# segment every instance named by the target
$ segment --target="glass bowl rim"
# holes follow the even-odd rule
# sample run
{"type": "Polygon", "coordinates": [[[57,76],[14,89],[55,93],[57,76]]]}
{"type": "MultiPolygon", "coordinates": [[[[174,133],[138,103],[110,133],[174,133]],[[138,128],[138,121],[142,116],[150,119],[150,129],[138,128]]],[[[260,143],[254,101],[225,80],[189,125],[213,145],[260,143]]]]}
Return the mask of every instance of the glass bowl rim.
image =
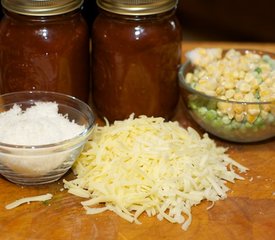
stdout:
{"type": "MultiPolygon", "coordinates": [[[[70,143],[80,142],[80,140],[84,138],[90,134],[93,129],[93,128],[95,121],[95,115],[91,108],[88,104],[77,98],[73,96],[67,94],[56,92],[50,91],[46,91],[35,90],[31,91],[21,91],[13,92],[2,94],[0,96],[0,105],[6,105],[2,103],[2,97],[15,95],[16,94],[45,94],[51,96],[58,96],[77,103],[78,104],[84,106],[88,111],[88,112],[91,116],[90,123],[88,120],[88,126],[85,126],[85,129],[81,133],[77,135],[72,138],[61,141],[55,143],[36,145],[29,145],[11,144],[0,142],[0,149],[3,148],[13,149],[20,150],[42,150],[54,148],[59,148],[66,145],[73,145],[70,143]]],[[[31,99],[27,100],[25,101],[31,101],[29,100],[31,99]]],[[[81,110],[76,109],[79,111],[81,110]]],[[[77,144],[72,144],[75,145],[77,144]]]]}

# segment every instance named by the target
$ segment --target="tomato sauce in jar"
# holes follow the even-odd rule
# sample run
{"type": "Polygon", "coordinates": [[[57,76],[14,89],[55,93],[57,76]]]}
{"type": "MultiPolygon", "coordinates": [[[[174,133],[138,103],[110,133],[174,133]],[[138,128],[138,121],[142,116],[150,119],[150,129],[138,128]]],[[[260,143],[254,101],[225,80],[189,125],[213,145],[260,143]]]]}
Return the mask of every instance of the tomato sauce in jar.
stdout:
{"type": "Polygon", "coordinates": [[[61,92],[67,94],[72,95],[88,103],[89,91],[90,72],[89,57],[89,33],[87,24],[81,14],[80,10],[83,0],[44,1],[24,0],[2,0],[2,4],[4,9],[4,16],[0,23],[0,92],[4,93],[25,90],[41,90],[61,92]]]}
{"type": "Polygon", "coordinates": [[[140,11],[135,11],[140,3],[145,1],[135,1],[137,5],[129,5],[127,1],[119,0],[120,5],[115,4],[110,7],[113,2],[109,0],[98,0],[98,5],[101,9],[99,16],[95,19],[92,30],[92,63],[93,103],[100,117],[105,117],[110,121],[128,118],[132,112],[137,116],[141,115],[154,116],[160,116],[168,119],[172,117],[178,102],[179,94],[177,74],[181,56],[181,29],[178,21],[174,13],[175,9],[176,1],[167,0],[155,1],[150,0],[146,5],[139,5],[144,8],[140,11]],[[161,3],[159,9],[155,6],[157,2],[161,3]]]}

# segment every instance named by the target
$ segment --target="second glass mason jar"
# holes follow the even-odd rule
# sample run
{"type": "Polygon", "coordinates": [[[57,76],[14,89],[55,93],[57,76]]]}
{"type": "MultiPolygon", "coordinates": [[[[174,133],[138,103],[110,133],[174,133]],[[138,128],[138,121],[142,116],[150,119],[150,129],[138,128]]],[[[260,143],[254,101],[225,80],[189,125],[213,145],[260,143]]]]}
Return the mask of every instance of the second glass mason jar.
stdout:
{"type": "Polygon", "coordinates": [[[177,4],[177,0],[119,0],[115,1],[109,0],[96,0],[101,11],[93,23],[92,34],[92,90],[93,102],[98,114],[102,117],[106,117],[110,121],[118,120],[128,118],[132,112],[136,116],[143,115],[159,117],[160,116],[168,119],[172,117],[178,102],[179,96],[179,92],[177,74],[181,59],[181,28],[175,14],[175,9],[177,4]]]}
{"type": "Polygon", "coordinates": [[[1,0],[5,15],[0,23],[0,93],[4,93],[25,90],[42,90],[60,92],[74,96],[88,103],[89,91],[90,70],[89,61],[89,29],[80,11],[84,0],[45,0],[41,1],[33,0],[1,0]]]}

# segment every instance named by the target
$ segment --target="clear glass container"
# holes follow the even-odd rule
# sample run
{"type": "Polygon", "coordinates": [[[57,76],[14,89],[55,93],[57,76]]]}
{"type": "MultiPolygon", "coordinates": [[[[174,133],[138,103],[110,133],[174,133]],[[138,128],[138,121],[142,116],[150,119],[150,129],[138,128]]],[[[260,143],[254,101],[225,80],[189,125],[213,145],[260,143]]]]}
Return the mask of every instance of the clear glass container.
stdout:
{"type": "Polygon", "coordinates": [[[50,183],[56,181],[62,177],[71,167],[80,154],[85,144],[88,140],[93,130],[95,122],[95,117],[93,112],[87,104],[71,96],[55,92],[39,91],[24,91],[20,92],[14,92],[1,95],[0,109],[2,112],[7,111],[13,108],[15,104],[24,109],[34,106],[36,102],[55,102],[58,106],[58,112],[64,116],[67,116],[70,121],[74,121],[76,124],[85,126],[82,132],[74,137],[69,139],[53,143],[40,145],[22,145],[5,143],[0,141],[0,174],[10,181],[17,184],[30,185],[34,185],[50,183]]]}
{"type": "MultiPolygon", "coordinates": [[[[181,96],[184,104],[184,108],[188,111],[193,120],[206,131],[215,136],[227,141],[243,143],[251,143],[269,139],[275,137],[275,102],[270,99],[269,101],[264,101],[259,99],[256,101],[248,101],[244,99],[238,100],[233,100],[223,99],[220,97],[210,95],[202,91],[197,90],[186,81],[187,74],[194,73],[196,66],[189,59],[179,68],[179,81],[181,96]],[[250,113],[251,109],[255,109],[253,114],[250,113]]],[[[237,49],[242,54],[251,52],[259,55],[260,56],[269,56],[270,58],[275,60],[275,54],[263,51],[248,49],[237,49]]],[[[213,68],[216,73],[222,70],[213,68]]],[[[223,55],[229,50],[225,49],[224,48],[223,55]]],[[[244,77],[238,80],[243,81],[244,77]]],[[[250,67],[255,67],[252,63],[250,67]]],[[[221,76],[220,78],[226,79],[221,76]]]]}
{"type": "Polygon", "coordinates": [[[26,90],[40,90],[60,92],[74,96],[86,102],[88,101],[89,93],[90,70],[89,61],[89,34],[88,27],[80,12],[80,8],[83,2],[82,0],[41,1],[27,0],[2,0],[2,4],[5,14],[0,24],[0,64],[1,68],[0,77],[0,92],[5,93],[26,90]]]}
{"type": "Polygon", "coordinates": [[[130,1],[120,0],[115,2],[108,0],[99,0],[97,3],[101,10],[93,25],[92,32],[92,64],[93,102],[99,116],[105,117],[110,121],[127,118],[133,113],[137,116],[141,115],[154,116],[160,116],[168,119],[172,117],[178,102],[179,94],[177,75],[178,68],[180,64],[181,52],[181,28],[175,14],[176,1],[167,0],[157,1],[130,1]]]}

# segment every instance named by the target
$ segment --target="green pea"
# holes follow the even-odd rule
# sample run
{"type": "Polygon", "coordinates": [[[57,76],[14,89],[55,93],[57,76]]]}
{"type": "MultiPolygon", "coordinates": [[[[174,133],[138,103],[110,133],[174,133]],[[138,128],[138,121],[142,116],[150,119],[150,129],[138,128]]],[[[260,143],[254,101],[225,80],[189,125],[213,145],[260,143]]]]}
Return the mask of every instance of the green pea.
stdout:
{"type": "Polygon", "coordinates": [[[231,119],[227,116],[223,116],[222,119],[223,123],[227,125],[231,123],[231,119]]]}
{"type": "Polygon", "coordinates": [[[206,107],[200,107],[198,110],[199,114],[201,115],[205,115],[207,112],[208,111],[206,107]]]}
{"type": "Polygon", "coordinates": [[[262,117],[260,116],[258,116],[254,123],[256,126],[260,126],[264,124],[264,121],[262,117]]]}
{"type": "Polygon", "coordinates": [[[215,110],[210,110],[206,112],[205,115],[206,119],[210,121],[214,120],[217,116],[217,114],[215,110]]]}

